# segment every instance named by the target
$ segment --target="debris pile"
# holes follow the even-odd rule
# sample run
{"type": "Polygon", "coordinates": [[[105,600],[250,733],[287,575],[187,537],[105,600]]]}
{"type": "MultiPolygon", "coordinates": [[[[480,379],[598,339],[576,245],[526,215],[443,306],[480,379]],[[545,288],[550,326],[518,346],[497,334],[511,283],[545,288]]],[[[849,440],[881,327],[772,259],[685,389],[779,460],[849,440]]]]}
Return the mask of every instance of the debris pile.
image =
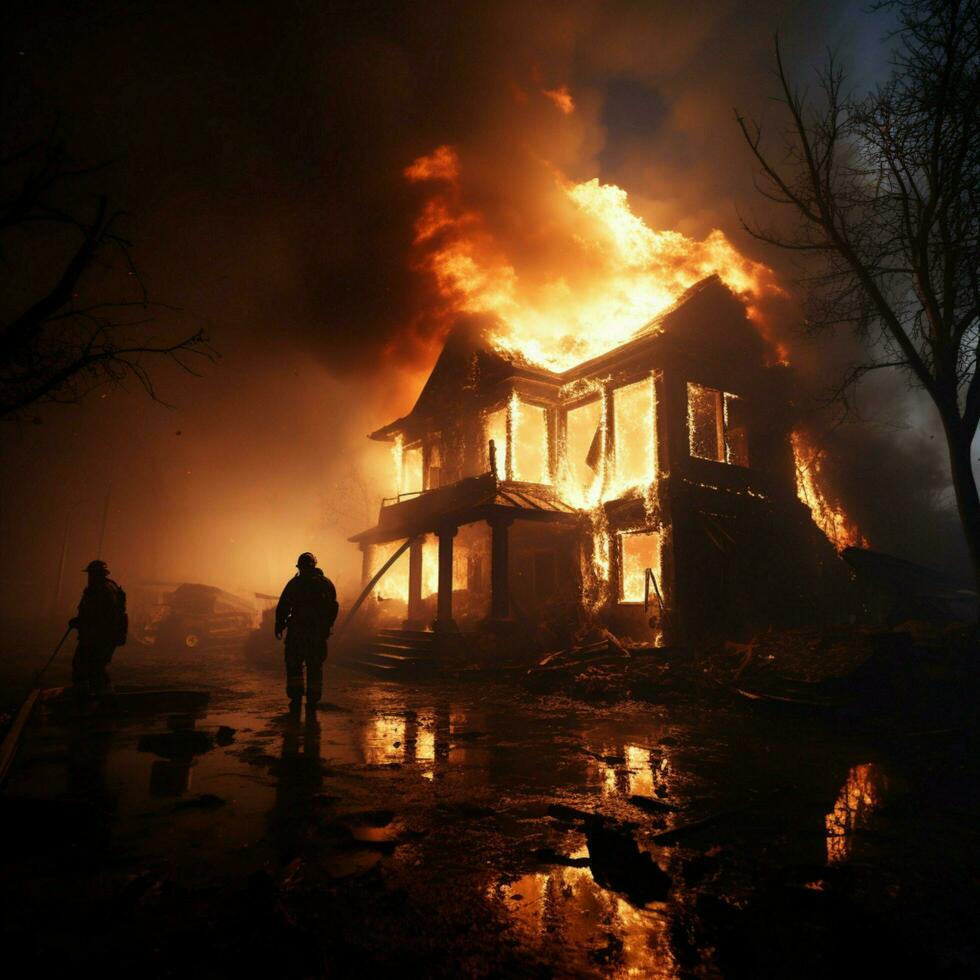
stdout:
{"type": "Polygon", "coordinates": [[[609,631],[601,627],[592,627],[584,632],[572,646],[547,654],[527,671],[526,680],[527,686],[536,693],[560,692],[587,700],[612,701],[627,696],[628,679],[634,659],[630,651],[609,631]]]}
{"type": "Polygon", "coordinates": [[[646,700],[656,702],[697,692],[700,697],[704,692],[704,679],[689,651],[681,648],[665,648],[618,637],[601,626],[591,626],[579,634],[571,646],[547,654],[526,671],[525,684],[534,693],[562,693],[578,699],[608,703],[628,699],[646,700]]]}

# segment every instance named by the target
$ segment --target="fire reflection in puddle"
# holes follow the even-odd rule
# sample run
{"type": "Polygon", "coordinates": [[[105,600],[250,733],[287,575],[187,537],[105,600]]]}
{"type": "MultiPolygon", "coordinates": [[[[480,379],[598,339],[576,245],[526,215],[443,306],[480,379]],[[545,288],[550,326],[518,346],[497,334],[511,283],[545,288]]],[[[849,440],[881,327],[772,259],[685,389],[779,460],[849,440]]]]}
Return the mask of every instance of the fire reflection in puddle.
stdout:
{"type": "Polygon", "coordinates": [[[363,755],[365,763],[371,765],[382,765],[387,763],[403,761],[405,753],[405,717],[396,715],[381,714],[368,721],[363,734],[363,755]]]}
{"type": "Polygon", "coordinates": [[[650,750],[640,746],[628,745],[625,751],[629,788],[631,795],[638,795],[651,796],[654,791],[654,784],[653,761],[650,750]]]}
{"type": "Polygon", "coordinates": [[[854,834],[869,827],[874,815],[888,789],[888,779],[875,763],[864,763],[851,768],[832,811],[825,818],[827,837],[827,864],[837,864],[843,862],[851,855],[854,843],[854,834]]]}
{"type": "Polygon", "coordinates": [[[621,897],[598,886],[587,868],[561,868],[528,874],[516,880],[491,886],[489,898],[501,901],[506,914],[523,939],[539,945],[555,945],[583,956],[610,976],[672,978],[679,976],[677,963],[670,947],[669,921],[663,912],[652,908],[637,908],[621,897]]]}
{"type": "Polygon", "coordinates": [[[365,723],[360,732],[361,755],[365,764],[376,765],[413,762],[422,764],[424,778],[433,778],[432,768],[437,756],[437,724],[434,712],[409,712],[405,714],[379,714],[365,723]]]}
{"type": "Polygon", "coordinates": [[[603,796],[626,796],[669,797],[670,765],[666,755],[639,744],[626,744],[621,751],[606,746],[599,752],[589,752],[593,782],[599,785],[603,796]]]}

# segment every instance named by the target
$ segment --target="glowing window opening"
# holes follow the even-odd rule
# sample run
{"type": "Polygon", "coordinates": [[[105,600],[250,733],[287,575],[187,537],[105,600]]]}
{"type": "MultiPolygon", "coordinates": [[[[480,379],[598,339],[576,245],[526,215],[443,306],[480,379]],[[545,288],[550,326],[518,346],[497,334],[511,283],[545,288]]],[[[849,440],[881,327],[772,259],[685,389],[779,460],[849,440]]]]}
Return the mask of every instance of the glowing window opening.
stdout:
{"type": "Polygon", "coordinates": [[[486,428],[485,449],[487,461],[487,469],[490,470],[489,455],[489,442],[494,441],[496,459],[496,468],[499,478],[507,479],[507,443],[508,427],[507,420],[508,412],[506,406],[488,414],[486,418],[486,428]]]}
{"type": "Polygon", "coordinates": [[[740,397],[731,393],[689,382],[687,386],[688,398],[688,420],[689,452],[692,457],[744,467],[749,466],[748,437],[744,405],[740,397]]]}
{"type": "Polygon", "coordinates": [[[550,483],[548,452],[548,423],[547,410],[543,407],[531,404],[515,398],[511,403],[511,454],[513,479],[531,483],[546,484],[550,483]]]}
{"type": "Polygon", "coordinates": [[[564,461],[563,466],[569,486],[564,487],[565,492],[571,494],[575,503],[585,507],[590,492],[595,485],[600,472],[604,450],[603,409],[602,398],[597,398],[568,408],[565,415],[564,461]]]}
{"type": "Polygon", "coordinates": [[[402,437],[399,433],[396,437],[393,449],[395,472],[396,494],[400,495],[418,493],[424,490],[424,482],[423,451],[420,442],[405,447],[402,437]]]}
{"type": "Polygon", "coordinates": [[[494,441],[497,474],[500,479],[515,480],[532,483],[550,484],[548,411],[545,407],[520,400],[515,393],[506,406],[488,413],[485,420],[485,442],[489,469],[489,441],[494,441]]]}
{"type": "Polygon", "coordinates": [[[436,489],[442,485],[443,464],[442,445],[440,439],[436,438],[428,445],[428,454],[427,479],[428,489],[436,489]]]}
{"type": "MultiPolygon", "coordinates": [[[[643,604],[646,593],[647,568],[651,570],[656,580],[657,587],[663,597],[663,586],[661,570],[661,537],[658,532],[645,530],[619,532],[619,579],[618,600],[620,604],[643,604]]],[[[651,583],[650,590],[650,609],[652,616],[659,612],[659,604],[656,599],[656,591],[651,583]]]]}
{"type": "Polygon", "coordinates": [[[616,482],[621,487],[648,485],[654,481],[656,464],[655,408],[654,383],[652,376],[639,381],[613,390],[613,422],[616,482]]]}

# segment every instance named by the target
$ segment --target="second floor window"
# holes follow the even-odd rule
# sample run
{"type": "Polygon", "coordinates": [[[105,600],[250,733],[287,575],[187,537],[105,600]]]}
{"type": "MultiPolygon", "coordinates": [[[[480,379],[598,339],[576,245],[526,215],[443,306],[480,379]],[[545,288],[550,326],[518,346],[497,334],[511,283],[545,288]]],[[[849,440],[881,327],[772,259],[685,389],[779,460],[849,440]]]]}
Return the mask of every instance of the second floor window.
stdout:
{"type": "Polygon", "coordinates": [[[693,383],[688,383],[688,426],[690,455],[697,458],[747,467],[749,463],[747,430],[742,399],[737,395],[693,383]]]}
{"type": "Polygon", "coordinates": [[[601,399],[597,398],[589,402],[568,409],[566,416],[565,463],[572,491],[576,496],[573,501],[585,507],[590,492],[596,483],[600,470],[604,448],[601,399]]]}
{"type": "Polygon", "coordinates": [[[535,483],[550,483],[549,466],[548,417],[546,409],[520,400],[514,395],[507,406],[487,414],[485,429],[487,445],[491,439],[494,443],[497,473],[500,479],[510,479],[535,483]]]}
{"type": "Polygon", "coordinates": [[[428,489],[435,489],[441,486],[443,482],[443,458],[441,441],[433,441],[428,448],[428,474],[427,485],[428,489]]]}
{"type": "Polygon", "coordinates": [[[651,484],[655,478],[655,414],[654,383],[652,377],[613,390],[615,470],[617,484],[621,487],[651,484]]]}
{"type": "Polygon", "coordinates": [[[496,472],[500,479],[507,479],[506,457],[507,449],[507,408],[501,408],[489,414],[486,419],[486,441],[488,456],[487,469],[490,469],[489,458],[489,443],[493,442],[494,448],[496,472]]]}
{"type": "Polygon", "coordinates": [[[512,422],[512,460],[513,478],[520,481],[543,484],[549,483],[547,412],[543,407],[532,405],[515,399],[511,404],[512,422]]]}
{"type": "Polygon", "coordinates": [[[402,447],[399,442],[396,446],[396,474],[399,494],[417,493],[423,490],[423,454],[421,445],[418,444],[402,447]]]}

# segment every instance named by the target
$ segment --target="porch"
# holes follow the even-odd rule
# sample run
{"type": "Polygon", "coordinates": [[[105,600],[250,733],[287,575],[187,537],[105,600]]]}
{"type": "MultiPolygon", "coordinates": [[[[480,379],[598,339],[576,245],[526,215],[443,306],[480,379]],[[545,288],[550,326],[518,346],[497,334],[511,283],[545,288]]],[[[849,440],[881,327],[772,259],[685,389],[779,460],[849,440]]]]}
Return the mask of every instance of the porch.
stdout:
{"type": "Polygon", "coordinates": [[[460,631],[505,631],[523,620],[540,617],[542,607],[578,590],[578,549],[582,519],[578,511],[563,502],[551,487],[517,481],[501,481],[489,473],[433,490],[384,502],[376,526],[351,538],[362,550],[362,586],[366,593],[376,589],[378,597],[398,598],[392,608],[405,611],[400,626],[410,630],[430,630],[439,635],[458,635],[460,631]]]}

